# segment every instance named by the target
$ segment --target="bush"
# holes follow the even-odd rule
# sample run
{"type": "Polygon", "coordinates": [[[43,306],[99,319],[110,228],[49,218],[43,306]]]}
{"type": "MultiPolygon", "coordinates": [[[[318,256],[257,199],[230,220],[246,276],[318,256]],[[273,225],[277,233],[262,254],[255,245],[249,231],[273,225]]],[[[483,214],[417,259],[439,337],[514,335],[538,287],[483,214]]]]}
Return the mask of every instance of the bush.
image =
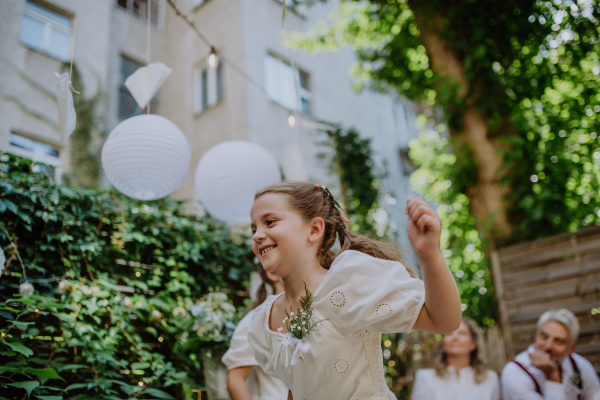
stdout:
{"type": "Polygon", "coordinates": [[[253,256],[246,236],[233,234],[227,226],[208,217],[198,217],[182,213],[181,203],[170,200],[140,202],[127,199],[116,192],[72,188],[31,170],[31,162],[3,153],[0,165],[0,247],[4,248],[7,260],[0,277],[0,392],[7,398],[23,399],[26,394],[42,399],[60,399],[183,398],[189,389],[204,386],[199,349],[226,346],[232,324],[225,324],[223,336],[197,337],[199,312],[190,312],[198,299],[212,291],[223,291],[235,305],[241,305],[246,295],[243,291],[251,270],[253,256]],[[34,295],[22,296],[18,290],[25,281],[34,286],[34,295]]]}

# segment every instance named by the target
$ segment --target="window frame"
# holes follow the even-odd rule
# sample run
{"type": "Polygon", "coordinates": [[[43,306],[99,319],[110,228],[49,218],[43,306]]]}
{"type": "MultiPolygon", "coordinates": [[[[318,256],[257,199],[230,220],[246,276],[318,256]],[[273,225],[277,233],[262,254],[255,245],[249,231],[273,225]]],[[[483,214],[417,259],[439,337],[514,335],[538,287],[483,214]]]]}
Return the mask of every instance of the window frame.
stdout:
{"type": "Polygon", "coordinates": [[[194,115],[198,116],[204,113],[205,111],[213,108],[220,104],[223,99],[223,63],[219,63],[216,69],[212,69],[204,62],[196,66],[193,71],[193,99],[194,115]],[[212,93],[215,98],[211,99],[210,91],[213,84],[214,93],[212,93]],[[211,75],[214,76],[215,82],[211,84],[211,75]],[[213,74],[209,71],[214,71],[214,74],[213,74]],[[207,90],[203,91],[206,86],[207,90]],[[212,99],[214,102],[210,103],[212,99]]]}
{"type": "Polygon", "coordinates": [[[21,38],[23,27],[23,18],[21,18],[21,28],[19,36],[19,42],[24,46],[60,61],[69,61],[71,57],[71,50],[73,43],[73,17],[65,13],[62,13],[43,4],[33,1],[26,1],[22,16],[27,16],[44,24],[44,31],[42,39],[42,44],[41,48],[37,48],[23,41],[21,38]],[[60,58],[54,54],[48,52],[52,28],[62,32],[68,34],[69,38],[68,53],[64,59],[60,58]],[[32,3],[45,9],[50,12],[66,18],[70,20],[70,26],[66,27],[58,22],[31,9],[27,9],[27,3],[32,3]]]}
{"type": "Polygon", "coordinates": [[[42,163],[54,168],[53,175],[54,179],[59,182],[61,181],[62,173],[62,161],[60,157],[63,150],[61,146],[40,140],[18,132],[11,131],[9,135],[9,144],[6,152],[24,158],[31,160],[33,164],[38,163],[42,163]],[[41,154],[26,148],[13,144],[12,139],[13,135],[44,145],[52,147],[53,149],[57,151],[58,155],[54,156],[46,154],[41,154]]]}
{"type": "Polygon", "coordinates": [[[122,121],[137,115],[146,114],[150,106],[150,113],[154,114],[157,112],[158,104],[158,92],[152,97],[147,106],[141,109],[126,86],[124,81],[129,77],[123,75],[123,62],[126,60],[137,66],[133,73],[139,68],[147,66],[147,64],[142,63],[131,57],[125,54],[121,53],[119,59],[120,63],[119,68],[119,82],[117,90],[117,116],[120,121],[122,121]],[[128,96],[134,104],[134,111],[132,115],[125,116],[121,114],[121,96],[123,95],[128,96]]]}
{"type": "MultiPolygon", "coordinates": [[[[124,11],[128,14],[136,18],[145,23],[147,22],[147,6],[145,6],[144,13],[136,13],[133,8],[133,2],[136,0],[124,0],[127,2],[126,6],[119,5],[119,0],[114,0],[114,5],[119,9],[124,11]]],[[[158,27],[161,19],[161,0],[145,0],[152,3],[151,17],[151,23],[154,27],[158,27]],[[154,21],[154,15],[157,18],[154,21]]]]}
{"type": "MultiPolygon", "coordinates": [[[[295,80],[293,81],[294,89],[294,94],[296,94],[296,105],[293,109],[284,104],[282,99],[278,99],[272,96],[267,91],[267,87],[271,85],[265,84],[265,93],[270,101],[282,107],[291,112],[297,111],[305,115],[312,115],[312,103],[311,80],[311,74],[307,71],[298,67],[295,63],[292,67],[292,63],[272,52],[267,52],[265,59],[265,73],[266,75],[267,62],[267,58],[270,57],[285,65],[291,69],[295,80]],[[307,77],[306,82],[308,87],[303,87],[301,77],[302,72],[307,77]],[[308,109],[306,112],[303,106],[303,100],[308,103],[308,109]],[[296,92],[296,83],[297,85],[298,92],[296,92]]],[[[279,85],[282,82],[275,82],[279,85]]],[[[269,79],[265,75],[265,80],[269,79]]]]}

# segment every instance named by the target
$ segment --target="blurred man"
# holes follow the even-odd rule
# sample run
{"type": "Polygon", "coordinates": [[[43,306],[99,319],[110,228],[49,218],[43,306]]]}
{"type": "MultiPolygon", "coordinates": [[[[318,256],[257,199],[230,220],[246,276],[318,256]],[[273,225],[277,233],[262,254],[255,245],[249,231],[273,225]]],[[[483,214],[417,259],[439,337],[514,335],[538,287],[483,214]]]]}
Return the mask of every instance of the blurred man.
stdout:
{"type": "Polygon", "coordinates": [[[589,361],[574,353],[576,346],[580,328],[577,318],[567,309],[546,311],[538,320],[535,343],[504,367],[501,378],[503,400],[539,400],[543,399],[562,400],[600,400],[600,384],[594,368],[589,361]]]}

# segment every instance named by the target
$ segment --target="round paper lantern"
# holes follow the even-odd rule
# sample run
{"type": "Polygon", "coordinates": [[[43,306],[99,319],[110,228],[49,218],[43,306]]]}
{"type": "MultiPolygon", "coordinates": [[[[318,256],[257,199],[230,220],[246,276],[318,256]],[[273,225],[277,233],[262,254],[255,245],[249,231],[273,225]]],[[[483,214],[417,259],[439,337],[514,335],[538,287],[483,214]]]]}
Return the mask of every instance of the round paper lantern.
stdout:
{"type": "Polygon", "coordinates": [[[185,135],[175,124],[163,117],[156,115],[140,115],[128,119],[117,125],[110,134],[102,149],[102,164],[106,175],[111,184],[124,194],[130,197],[140,200],[155,200],[172,194],[180,185],[186,177],[190,167],[191,159],[191,150],[185,135]]]}
{"type": "Polygon", "coordinates": [[[256,192],[271,184],[282,181],[278,163],[269,152],[257,144],[245,141],[228,141],[215,146],[205,153],[198,164],[195,174],[195,187],[196,195],[208,212],[217,219],[228,222],[250,222],[250,212],[256,192]]]}

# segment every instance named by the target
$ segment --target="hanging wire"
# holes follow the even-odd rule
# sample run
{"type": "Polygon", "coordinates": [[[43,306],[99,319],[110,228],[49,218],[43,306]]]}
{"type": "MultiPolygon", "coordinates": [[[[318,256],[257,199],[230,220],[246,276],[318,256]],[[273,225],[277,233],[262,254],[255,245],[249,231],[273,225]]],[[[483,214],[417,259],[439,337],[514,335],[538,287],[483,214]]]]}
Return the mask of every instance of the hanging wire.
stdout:
{"type": "MultiPolygon", "coordinates": [[[[302,122],[298,110],[298,106],[301,102],[299,81],[299,77],[300,71],[296,67],[294,61],[292,50],[289,46],[288,48],[288,53],[291,65],[293,77],[294,77],[295,103],[293,114],[295,120],[295,124],[298,126],[297,135],[297,139],[301,138],[302,130],[301,126],[302,122]]],[[[283,7],[282,18],[282,25],[289,39],[289,19],[285,19],[286,11],[286,0],[282,0],[283,7]]]]}
{"type": "MultiPolygon", "coordinates": [[[[150,63],[151,57],[151,10],[152,0],[148,0],[147,5],[148,3],[147,14],[147,32],[146,55],[146,59],[148,64],[150,63]]],[[[150,114],[151,102],[148,102],[147,107],[147,114],[150,114]]]]}
{"type": "Polygon", "coordinates": [[[77,30],[78,21],[79,7],[79,0],[77,0],[76,7],[75,21],[74,23],[73,38],[72,42],[70,66],[69,79],[69,85],[70,87],[75,93],[80,94],[80,92],[79,92],[73,88],[71,79],[72,77],[72,72],[74,57],[75,45],[77,30]]]}
{"type": "MultiPolygon", "coordinates": [[[[208,47],[211,51],[217,47],[211,43],[199,30],[196,26],[195,22],[191,20],[182,12],[178,9],[173,0],[166,0],[178,17],[182,18],[192,29],[197,35],[208,47]]],[[[228,59],[221,53],[215,53],[219,56],[220,60],[228,65],[235,71],[239,74],[247,81],[265,93],[266,93],[265,87],[251,77],[240,68],[228,59]]],[[[267,96],[269,100],[276,101],[274,100],[267,96]]]]}

